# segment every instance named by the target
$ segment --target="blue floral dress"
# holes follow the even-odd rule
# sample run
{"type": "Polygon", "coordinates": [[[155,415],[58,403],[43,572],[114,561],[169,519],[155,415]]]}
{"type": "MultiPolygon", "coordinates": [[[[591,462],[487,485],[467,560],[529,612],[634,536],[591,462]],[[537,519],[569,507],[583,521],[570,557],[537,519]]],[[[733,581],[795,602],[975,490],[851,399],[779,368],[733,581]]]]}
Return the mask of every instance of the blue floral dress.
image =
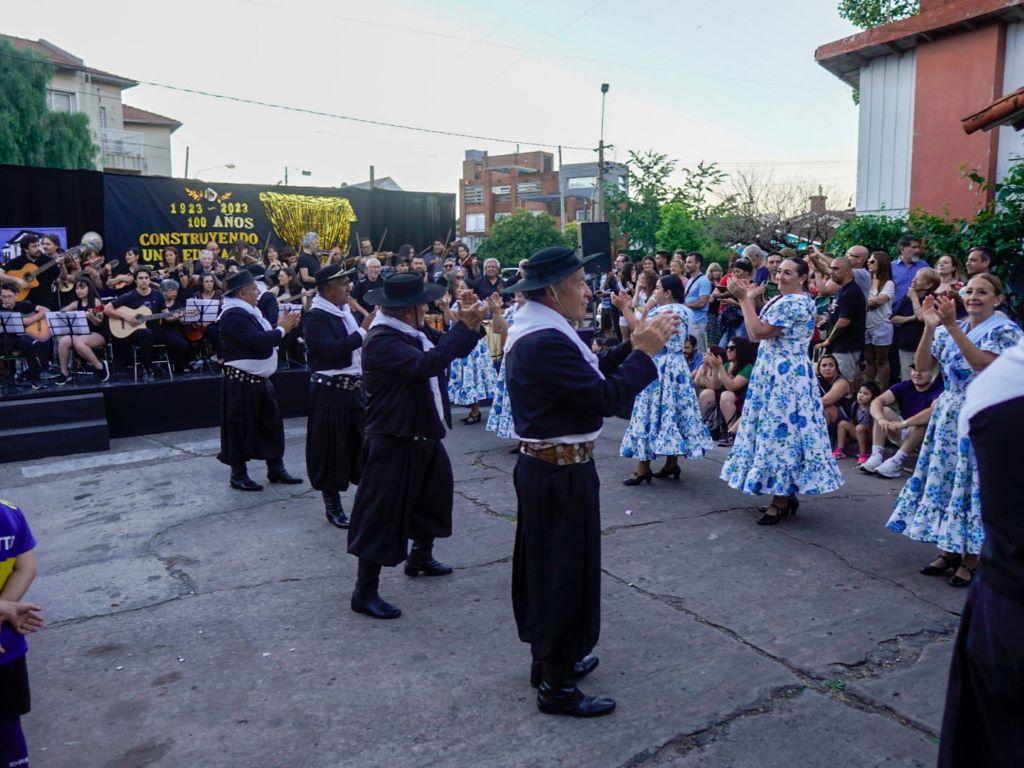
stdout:
{"type": "Polygon", "coordinates": [[[451,405],[470,406],[494,396],[497,388],[497,377],[486,337],[482,337],[472,352],[466,358],[457,358],[450,364],[448,387],[448,395],[451,405]]]}
{"type": "MultiPolygon", "coordinates": [[[[505,379],[505,358],[503,357],[497,379],[495,396],[487,419],[486,430],[495,432],[499,438],[515,438],[513,421],[505,379]]],[[[504,318],[509,327],[513,325],[516,312],[520,308],[518,304],[513,303],[504,313],[504,318]]]]}
{"type": "Polygon", "coordinates": [[[818,388],[807,353],[815,322],[814,302],[808,294],[785,294],[769,302],[760,313],[761,322],[784,329],[779,336],[761,341],[749,384],[737,435],[730,455],[723,467],[720,477],[735,489],[751,495],[767,494],[785,496],[793,494],[818,495],[836,490],[844,483],[844,479],[832,454],[818,388]]]}
{"type": "Polygon", "coordinates": [[[683,353],[684,343],[692,328],[693,312],[682,304],[668,304],[653,308],[648,316],[652,318],[665,313],[677,314],[683,320],[678,333],[670,337],[665,346],[653,359],[658,371],[658,379],[647,386],[636,398],[630,422],[621,444],[620,456],[648,461],[657,456],[680,456],[690,459],[701,459],[714,447],[710,435],[702,419],[695,390],[691,382],[689,367],[683,353]]]}
{"type": "MultiPolygon", "coordinates": [[[[935,402],[914,472],[901,491],[886,527],[915,540],[933,542],[943,551],[961,554],[979,554],[984,538],[980,510],[980,498],[975,457],[969,438],[958,436],[958,415],[964,403],[967,388],[977,375],[945,328],[941,327],[935,330],[931,353],[941,367],[945,388],[935,402]]],[[[974,342],[981,350],[999,354],[1014,346],[1021,337],[1021,329],[1007,318],[995,323],[974,342]]],[[[960,326],[967,332],[969,325],[965,320],[960,326]]]]}

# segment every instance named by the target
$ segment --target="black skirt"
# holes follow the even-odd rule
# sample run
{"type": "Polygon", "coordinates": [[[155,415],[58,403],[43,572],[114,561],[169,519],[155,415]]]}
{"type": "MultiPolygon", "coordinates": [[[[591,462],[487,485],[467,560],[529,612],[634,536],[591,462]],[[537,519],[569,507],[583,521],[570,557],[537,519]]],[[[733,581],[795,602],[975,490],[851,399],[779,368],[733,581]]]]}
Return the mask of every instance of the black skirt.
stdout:
{"type": "Polygon", "coordinates": [[[225,376],[222,380],[221,397],[221,448],[218,458],[221,462],[232,466],[251,459],[275,461],[283,458],[285,446],[283,421],[277,404],[273,385],[269,379],[254,383],[225,376]]]}
{"type": "Polygon", "coordinates": [[[407,558],[407,540],[429,540],[451,536],[452,527],[453,479],[450,461],[441,440],[406,438],[368,433],[364,439],[362,457],[362,473],[354,501],[348,534],[348,553],[387,566],[395,566],[407,558]]]}
{"type": "Polygon", "coordinates": [[[513,558],[512,603],[520,639],[531,644],[532,658],[575,662],[590,653],[598,641],[600,628],[600,589],[601,561],[599,483],[594,462],[560,466],[521,454],[514,471],[514,484],[517,495],[517,526],[513,558]]]}
{"type": "Polygon", "coordinates": [[[947,691],[939,751],[938,768],[960,768],[964,766],[983,766],[987,768],[1018,768],[1024,765],[1024,654],[1021,650],[1021,641],[1024,636],[1024,605],[994,590],[986,584],[981,569],[969,590],[956,639],[947,691]]]}
{"type": "Polygon", "coordinates": [[[332,492],[347,490],[349,484],[358,484],[360,476],[362,443],[365,424],[365,396],[361,387],[349,390],[311,383],[306,438],[306,465],[312,487],[317,490],[332,492]]]}

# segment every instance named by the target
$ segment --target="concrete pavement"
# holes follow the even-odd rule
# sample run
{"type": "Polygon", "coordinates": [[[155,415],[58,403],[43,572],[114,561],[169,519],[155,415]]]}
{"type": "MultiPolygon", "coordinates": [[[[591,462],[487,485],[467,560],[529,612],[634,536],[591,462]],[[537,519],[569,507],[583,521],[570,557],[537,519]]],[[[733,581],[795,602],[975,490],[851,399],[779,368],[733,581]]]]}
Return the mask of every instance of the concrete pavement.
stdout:
{"type": "MultiPolygon", "coordinates": [[[[627,489],[620,484],[633,465],[616,455],[625,422],[610,419],[598,447],[604,526],[601,667],[581,685],[586,692],[615,696],[620,708],[609,718],[584,721],[540,715],[527,679],[529,651],[516,637],[509,596],[515,508],[509,445],[478,426],[457,425],[446,440],[456,476],[455,535],[437,544],[436,554],[457,567],[450,579],[407,579],[399,569],[385,569],[381,593],[404,610],[399,621],[377,623],[348,610],[356,563],[345,551],[345,534],[325,523],[318,493],[305,486],[270,486],[259,495],[230,491],[226,468],[216,462],[216,429],[114,441],[112,452],[3,466],[0,495],[24,507],[39,544],[40,573],[29,596],[44,606],[49,626],[29,640],[34,710],[25,720],[34,766],[432,766],[873,766],[933,766],[952,639],[965,593],[916,573],[932,550],[883,529],[900,483],[861,475],[845,459],[847,485],[829,497],[803,500],[798,516],[768,529],[754,525],[756,500],[730,490],[717,479],[726,448],[702,462],[683,462],[682,479],[627,489]]],[[[289,421],[286,466],[302,474],[303,422],[289,421]]]]}

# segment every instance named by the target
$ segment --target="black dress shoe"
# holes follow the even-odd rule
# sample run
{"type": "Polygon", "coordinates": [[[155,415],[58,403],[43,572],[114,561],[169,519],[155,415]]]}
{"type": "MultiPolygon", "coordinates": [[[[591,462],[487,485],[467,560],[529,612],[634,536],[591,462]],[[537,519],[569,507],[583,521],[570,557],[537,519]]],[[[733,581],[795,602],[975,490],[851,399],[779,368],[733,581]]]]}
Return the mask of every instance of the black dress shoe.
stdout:
{"type": "MultiPolygon", "coordinates": [[[[578,680],[586,676],[595,670],[599,664],[599,658],[592,655],[588,655],[573,665],[572,678],[578,680]]],[[[542,662],[535,660],[531,664],[531,669],[530,682],[532,687],[538,688],[542,681],[542,662]]]]}
{"type": "Polygon", "coordinates": [[[230,487],[237,490],[254,492],[263,490],[263,486],[257,483],[247,476],[243,476],[239,477],[232,477],[230,480],[230,487]]]}
{"type": "Polygon", "coordinates": [[[338,511],[326,510],[326,518],[329,523],[339,528],[345,529],[349,528],[349,520],[346,514],[339,509],[338,511]]]}
{"type": "Polygon", "coordinates": [[[635,474],[622,482],[623,485],[630,486],[637,486],[645,482],[650,484],[654,476],[652,472],[649,471],[640,475],[635,474]]]}
{"type": "Polygon", "coordinates": [[[416,577],[420,575],[429,576],[439,576],[450,575],[453,571],[451,566],[434,558],[432,554],[432,542],[418,542],[414,541],[411,548],[410,554],[405,564],[404,571],[407,576],[416,577]]]}
{"type": "Polygon", "coordinates": [[[376,591],[366,594],[357,589],[353,593],[351,600],[351,611],[364,614],[377,619],[386,620],[395,619],[401,616],[401,610],[382,599],[376,591]]]}
{"type": "Polygon", "coordinates": [[[339,492],[322,491],[322,495],[325,507],[325,515],[328,522],[336,527],[346,529],[349,527],[349,521],[343,510],[339,492]]]}
{"type": "Polygon", "coordinates": [[[616,704],[614,700],[606,697],[595,697],[584,695],[573,682],[558,689],[550,688],[543,682],[538,692],[537,703],[539,710],[546,714],[568,715],[581,718],[598,717],[607,715],[614,711],[616,704]]]}
{"type": "Polygon", "coordinates": [[[301,478],[293,477],[284,469],[272,472],[268,472],[268,481],[272,484],[288,484],[290,485],[301,484],[304,482],[301,478]]]}

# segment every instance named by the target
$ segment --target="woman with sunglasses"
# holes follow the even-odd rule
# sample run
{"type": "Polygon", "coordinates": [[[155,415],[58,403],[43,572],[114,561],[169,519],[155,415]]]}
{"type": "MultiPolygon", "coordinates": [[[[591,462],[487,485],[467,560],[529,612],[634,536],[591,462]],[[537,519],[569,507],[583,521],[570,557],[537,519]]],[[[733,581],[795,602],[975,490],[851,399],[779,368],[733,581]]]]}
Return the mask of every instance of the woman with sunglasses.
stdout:
{"type": "Polygon", "coordinates": [[[748,337],[760,343],[733,449],[721,472],[721,478],[733,488],[749,495],[771,494],[772,500],[756,523],[763,525],[774,525],[799,507],[796,494],[817,495],[834,491],[845,482],[832,455],[821,402],[811,366],[806,353],[815,325],[815,306],[807,291],[809,269],[805,260],[785,259],[778,270],[779,296],[766,304],[759,315],[756,306],[762,290],[747,277],[736,275],[729,284],[729,291],[740,305],[748,337]]]}
{"type": "Polygon", "coordinates": [[[889,352],[893,339],[893,325],[891,321],[895,291],[895,284],[892,278],[891,261],[889,255],[883,251],[876,251],[868,258],[867,265],[871,278],[871,287],[868,294],[865,324],[865,336],[864,355],[866,363],[865,382],[876,382],[882,391],[888,388],[890,376],[889,352]]]}
{"type": "Polygon", "coordinates": [[[662,314],[675,314],[682,320],[677,333],[670,337],[663,348],[653,358],[659,378],[647,386],[636,399],[630,421],[620,446],[620,456],[638,459],[638,465],[632,476],[623,481],[624,485],[632,486],[651,481],[653,477],[679,479],[681,471],[678,462],[679,455],[691,459],[702,459],[714,446],[702,419],[683,348],[693,322],[693,312],[684,305],[684,289],[680,279],[672,274],[655,279],[651,305],[646,313],[649,318],[662,314]],[[657,472],[652,474],[651,461],[657,456],[666,456],[665,465],[657,472]]]}
{"type": "Polygon", "coordinates": [[[707,376],[711,387],[701,392],[700,401],[702,414],[717,405],[722,415],[722,422],[725,426],[727,432],[716,442],[719,447],[731,447],[734,442],[757,352],[756,347],[748,340],[734,335],[725,348],[725,359],[710,352],[706,355],[704,364],[707,369],[707,376]]]}

